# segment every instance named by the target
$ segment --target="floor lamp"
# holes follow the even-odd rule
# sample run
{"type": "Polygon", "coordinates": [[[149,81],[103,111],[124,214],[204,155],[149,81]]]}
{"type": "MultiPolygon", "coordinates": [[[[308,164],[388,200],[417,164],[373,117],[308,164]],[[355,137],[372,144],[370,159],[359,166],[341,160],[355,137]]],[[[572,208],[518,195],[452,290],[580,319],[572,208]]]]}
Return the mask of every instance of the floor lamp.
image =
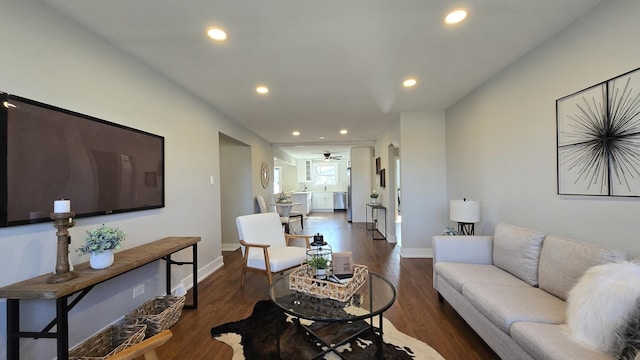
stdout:
{"type": "Polygon", "coordinates": [[[474,235],[474,223],[479,221],[479,203],[476,201],[467,200],[465,197],[463,200],[450,200],[450,220],[458,222],[458,235],[474,235]]]}

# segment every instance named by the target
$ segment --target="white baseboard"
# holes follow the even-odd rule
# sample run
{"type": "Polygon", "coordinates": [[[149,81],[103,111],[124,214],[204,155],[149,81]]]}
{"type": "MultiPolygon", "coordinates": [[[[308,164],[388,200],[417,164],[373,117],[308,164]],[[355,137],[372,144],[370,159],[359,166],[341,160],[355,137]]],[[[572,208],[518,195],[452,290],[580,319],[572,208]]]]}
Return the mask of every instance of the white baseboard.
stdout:
{"type": "Polygon", "coordinates": [[[221,245],[221,249],[223,252],[227,252],[229,251],[231,252],[236,250],[240,248],[240,245],[236,243],[222,243],[221,245]]]}
{"type": "MultiPolygon", "coordinates": [[[[224,266],[223,257],[219,255],[219,257],[213,260],[213,261],[198,269],[198,283],[199,283],[213,273],[224,266]]],[[[172,294],[179,287],[182,285],[187,290],[193,288],[193,275],[189,275],[176,284],[172,289],[172,294]]]]}

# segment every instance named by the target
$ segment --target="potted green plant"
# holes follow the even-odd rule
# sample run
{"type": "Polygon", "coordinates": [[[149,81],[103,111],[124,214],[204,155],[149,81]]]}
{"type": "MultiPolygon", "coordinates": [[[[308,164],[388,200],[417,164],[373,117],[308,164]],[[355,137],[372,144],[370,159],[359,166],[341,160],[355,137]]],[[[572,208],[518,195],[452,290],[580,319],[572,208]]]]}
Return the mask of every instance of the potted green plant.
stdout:
{"type": "Polygon", "coordinates": [[[279,195],[278,193],[277,202],[280,203],[284,203],[289,202],[289,198],[285,193],[283,190],[279,195]]]}
{"type": "Polygon", "coordinates": [[[114,260],[113,251],[121,248],[126,235],[123,231],[118,228],[107,227],[104,223],[100,228],[86,232],[85,241],[84,245],[76,249],[76,251],[82,254],[91,254],[90,261],[90,266],[95,269],[102,269],[110,266],[114,260]]]}
{"type": "Polygon", "coordinates": [[[323,256],[314,255],[308,262],[309,267],[315,270],[316,278],[321,279],[326,279],[327,275],[326,271],[327,271],[329,260],[323,256]]]}
{"type": "Polygon", "coordinates": [[[374,191],[370,194],[371,202],[371,203],[376,205],[379,194],[375,191],[377,190],[372,190],[374,191]]]}

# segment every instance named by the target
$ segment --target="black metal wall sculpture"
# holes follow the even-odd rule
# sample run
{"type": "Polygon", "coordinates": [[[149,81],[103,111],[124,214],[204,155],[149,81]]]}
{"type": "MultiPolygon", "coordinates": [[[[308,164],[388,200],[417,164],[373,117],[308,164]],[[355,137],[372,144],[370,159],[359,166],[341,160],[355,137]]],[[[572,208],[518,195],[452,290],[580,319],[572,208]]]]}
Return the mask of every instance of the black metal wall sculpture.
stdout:
{"type": "Polygon", "coordinates": [[[628,196],[640,196],[640,68],[560,99],[556,100],[557,126],[557,142],[558,194],[565,195],[628,196]]]}

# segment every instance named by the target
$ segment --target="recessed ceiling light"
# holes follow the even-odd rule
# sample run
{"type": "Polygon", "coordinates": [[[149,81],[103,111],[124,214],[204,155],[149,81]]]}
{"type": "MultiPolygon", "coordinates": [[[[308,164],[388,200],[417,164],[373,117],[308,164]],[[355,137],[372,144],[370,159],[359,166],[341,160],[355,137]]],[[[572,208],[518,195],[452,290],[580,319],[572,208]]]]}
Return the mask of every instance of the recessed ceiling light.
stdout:
{"type": "Polygon", "coordinates": [[[207,35],[212,39],[218,41],[223,41],[227,39],[227,35],[226,32],[218,28],[211,28],[207,29],[207,35]]]}
{"type": "Polygon", "coordinates": [[[467,15],[467,11],[462,9],[458,9],[449,13],[445,18],[444,22],[447,24],[455,24],[460,22],[465,19],[467,15]]]}
{"type": "Polygon", "coordinates": [[[321,140],[324,140],[326,138],[323,136],[319,136],[320,141],[321,140]]]}
{"type": "Polygon", "coordinates": [[[413,78],[410,78],[403,81],[403,86],[406,87],[412,87],[416,85],[417,84],[417,80],[413,78]]]}
{"type": "Polygon", "coordinates": [[[266,94],[270,91],[269,90],[266,86],[259,86],[256,88],[256,92],[258,92],[260,94],[266,94]]]}
{"type": "Polygon", "coordinates": [[[298,131],[293,131],[292,134],[294,136],[299,136],[300,134],[300,132],[298,131]]]}
{"type": "Polygon", "coordinates": [[[348,133],[348,130],[346,129],[341,129],[340,132],[340,134],[344,134],[343,135],[348,133]]]}

